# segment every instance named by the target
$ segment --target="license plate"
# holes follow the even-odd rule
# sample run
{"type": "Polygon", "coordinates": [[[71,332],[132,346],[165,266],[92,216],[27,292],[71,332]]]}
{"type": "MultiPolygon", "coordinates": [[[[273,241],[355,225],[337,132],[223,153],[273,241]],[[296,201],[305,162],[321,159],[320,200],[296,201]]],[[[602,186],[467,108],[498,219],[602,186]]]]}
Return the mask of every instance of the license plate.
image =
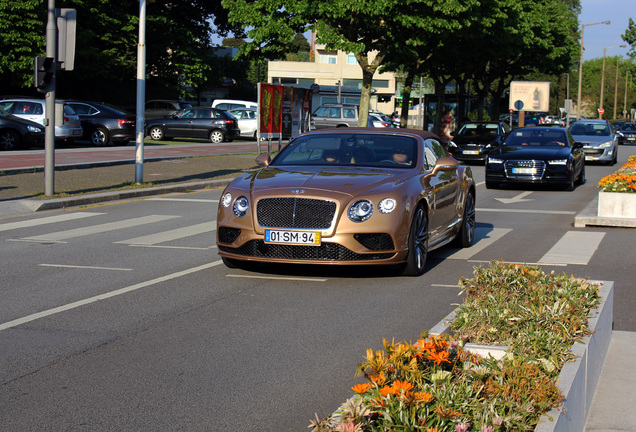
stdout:
{"type": "Polygon", "coordinates": [[[265,230],[265,243],[294,244],[314,246],[319,246],[321,243],[321,232],[297,231],[269,230],[265,230]]]}
{"type": "Polygon", "coordinates": [[[512,170],[513,174],[535,174],[537,173],[537,169],[535,168],[513,168],[512,170]]]}
{"type": "Polygon", "coordinates": [[[628,137],[627,139],[630,141],[636,140],[636,137],[628,137]]]}
{"type": "Polygon", "coordinates": [[[477,150],[465,150],[461,153],[467,155],[478,155],[479,153],[479,151],[477,150]]]}
{"type": "Polygon", "coordinates": [[[586,155],[585,160],[589,160],[590,161],[594,160],[594,157],[592,156],[587,156],[586,155]]]}
{"type": "Polygon", "coordinates": [[[72,135],[79,135],[83,132],[80,130],[74,130],[72,133],[72,135]]]}

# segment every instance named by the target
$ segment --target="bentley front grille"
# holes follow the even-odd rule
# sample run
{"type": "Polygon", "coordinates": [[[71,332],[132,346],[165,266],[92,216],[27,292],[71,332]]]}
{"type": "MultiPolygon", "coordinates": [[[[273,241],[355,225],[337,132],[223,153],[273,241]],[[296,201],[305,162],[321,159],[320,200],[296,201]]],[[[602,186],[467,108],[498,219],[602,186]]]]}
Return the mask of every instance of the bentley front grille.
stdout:
{"type": "Polygon", "coordinates": [[[303,229],[328,229],[332,224],[337,206],[335,202],[331,201],[316,199],[298,198],[292,197],[290,198],[267,198],[259,200],[257,204],[257,216],[258,224],[263,227],[278,228],[303,229]]]}

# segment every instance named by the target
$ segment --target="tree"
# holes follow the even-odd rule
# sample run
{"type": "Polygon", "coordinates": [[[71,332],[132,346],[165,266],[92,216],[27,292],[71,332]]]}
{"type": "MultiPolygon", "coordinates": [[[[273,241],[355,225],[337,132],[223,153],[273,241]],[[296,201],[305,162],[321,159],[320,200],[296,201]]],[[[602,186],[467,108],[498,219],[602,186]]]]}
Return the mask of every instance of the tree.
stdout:
{"type": "Polygon", "coordinates": [[[11,1],[3,0],[0,4],[0,53],[0,94],[5,94],[16,88],[33,88],[33,57],[45,54],[45,12],[42,8],[42,2],[38,0],[31,0],[11,1]]]}

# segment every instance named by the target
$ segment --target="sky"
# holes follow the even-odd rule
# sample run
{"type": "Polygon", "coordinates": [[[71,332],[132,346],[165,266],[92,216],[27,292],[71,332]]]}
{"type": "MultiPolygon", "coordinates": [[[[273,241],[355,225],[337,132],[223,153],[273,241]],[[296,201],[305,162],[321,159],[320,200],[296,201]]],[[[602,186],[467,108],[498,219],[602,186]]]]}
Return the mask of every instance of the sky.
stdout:
{"type": "Polygon", "coordinates": [[[584,61],[596,58],[602,58],[605,51],[608,57],[622,55],[625,59],[629,50],[629,46],[620,36],[624,34],[628,27],[630,16],[636,23],[636,0],[581,0],[582,10],[579,19],[579,24],[590,24],[609,20],[611,25],[600,24],[585,27],[584,38],[584,52],[583,57],[584,61]],[[628,48],[613,48],[604,50],[604,48],[617,46],[626,44],[628,48]]]}

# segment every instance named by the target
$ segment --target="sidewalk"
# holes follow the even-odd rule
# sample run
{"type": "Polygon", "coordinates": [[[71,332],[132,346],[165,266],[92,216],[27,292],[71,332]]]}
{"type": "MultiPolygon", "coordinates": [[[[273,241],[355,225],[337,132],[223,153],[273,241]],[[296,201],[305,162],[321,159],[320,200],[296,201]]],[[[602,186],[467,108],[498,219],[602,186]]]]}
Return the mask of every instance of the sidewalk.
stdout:
{"type": "MultiPolygon", "coordinates": [[[[114,200],[223,186],[240,173],[257,168],[254,153],[210,156],[200,156],[201,149],[194,155],[171,155],[164,159],[144,163],[144,181],[154,183],[154,187],[123,189],[121,185],[134,182],[135,172],[134,160],[116,162],[112,161],[71,166],[55,172],[55,193],[65,192],[74,196],[45,199],[37,199],[44,191],[44,173],[36,167],[29,170],[3,167],[0,157],[0,219],[36,211],[85,205],[114,200]],[[112,190],[119,185],[119,190],[112,190]]],[[[636,367],[633,360],[636,356],[636,332],[614,331],[585,426],[585,432],[612,431],[636,431],[636,367]]],[[[575,227],[583,227],[587,225],[604,226],[636,226],[636,221],[619,221],[621,225],[616,225],[610,220],[596,217],[595,208],[597,202],[593,201],[575,218],[575,227]]]]}

